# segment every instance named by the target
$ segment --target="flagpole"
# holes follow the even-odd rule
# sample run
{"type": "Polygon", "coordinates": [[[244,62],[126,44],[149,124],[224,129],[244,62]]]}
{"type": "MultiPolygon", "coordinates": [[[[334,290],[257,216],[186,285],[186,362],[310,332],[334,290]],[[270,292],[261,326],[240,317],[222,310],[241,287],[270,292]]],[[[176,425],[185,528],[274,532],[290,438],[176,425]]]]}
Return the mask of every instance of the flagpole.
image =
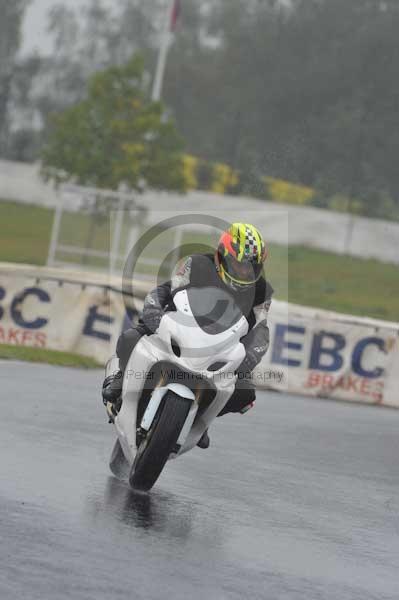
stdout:
{"type": "Polygon", "coordinates": [[[157,64],[151,97],[153,101],[159,101],[161,97],[166,64],[167,57],[171,41],[171,25],[173,13],[174,12],[175,0],[166,0],[165,18],[157,64]]]}

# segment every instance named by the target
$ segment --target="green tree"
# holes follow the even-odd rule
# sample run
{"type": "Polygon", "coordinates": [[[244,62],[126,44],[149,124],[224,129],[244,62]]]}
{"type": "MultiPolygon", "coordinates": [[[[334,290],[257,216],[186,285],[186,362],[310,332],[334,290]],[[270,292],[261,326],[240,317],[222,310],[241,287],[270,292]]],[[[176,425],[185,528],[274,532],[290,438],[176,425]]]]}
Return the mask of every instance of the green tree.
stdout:
{"type": "MultiPolygon", "coordinates": [[[[243,173],[241,191],[258,194],[255,183],[261,175],[268,175],[316,187],[321,205],[345,208],[342,198],[350,198],[346,210],[358,210],[359,203],[364,214],[399,218],[399,171],[396,158],[399,150],[399,45],[396,38],[399,25],[399,4],[397,0],[223,0],[182,0],[182,13],[169,55],[163,91],[164,101],[186,143],[188,152],[205,160],[226,163],[243,173]]],[[[145,58],[146,76],[149,83],[154,72],[164,12],[164,0],[121,0],[112,7],[101,0],[85,0],[86,10],[77,13],[62,6],[52,12],[50,28],[55,40],[55,52],[42,60],[29,95],[21,96],[28,112],[34,108],[44,125],[50,112],[60,112],[82,100],[86,82],[93,73],[112,65],[123,65],[134,52],[140,51],[145,58]]],[[[16,140],[16,155],[30,156],[42,139],[32,128],[33,143],[29,143],[29,118],[25,129],[16,140]]]]}
{"type": "Polygon", "coordinates": [[[172,121],[164,118],[164,110],[161,103],[154,103],[147,100],[143,59],[137,55],[123,67],[112,67],[93,75],[89,81],[87,97],[83,100],[60,114],[53,117],[48,139],[42,154],[43,173],[46,177],[59,181],[74,180],[81,184],[114,189],[123,183],[136,190],[148,187],[183,191],[185,187],[182,158],[182,143],[172,121]]]}
{"type": "Polygon", "coordinates": [[[47,13],[47,30],[53,41],[53,51],[49,54],[41,55],[35,54],[19,60],[14,73],[10,102],[15,110],[12,131],[8,138],[8,158],[31,161],[38,158],[47,135],[47,127],[52,113],[60,113],[71,106],[84,99],[88,80],[95,73],[113,65],[122,66],[138,51],[145,55],[146,69],[152,72],[156,61],[156,48],[162,23],[159,18],[164,14],[164,0],[121,0],[113,7],[101,0],[83,0],[79,11],[61,3],[55,4],[47,13]]]}
{"type": "Polygon", "coordinates": [[[11,2],[8,0],[0,0],[0,12],[1,16],[0,23],[0,154],[4,155],[6,151],[10,122],[9,107],[9,103],[16,62],[16,57],[20,46],[21,28],[22,19],[24,11],[28,3],[27,0],[14,0],[11,2]]]}

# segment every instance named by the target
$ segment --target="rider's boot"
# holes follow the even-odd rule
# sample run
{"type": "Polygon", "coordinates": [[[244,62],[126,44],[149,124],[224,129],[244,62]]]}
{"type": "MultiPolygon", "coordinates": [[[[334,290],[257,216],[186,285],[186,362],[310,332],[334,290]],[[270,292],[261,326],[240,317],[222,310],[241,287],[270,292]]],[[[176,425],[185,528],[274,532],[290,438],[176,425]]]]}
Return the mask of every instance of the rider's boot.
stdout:
{"type": "Polygon", "coordinates": [[[199,441],[198,440],[197,446],[201,448],[201,449],[205,449],[209,448],[210,444],[210,439],[208,434],[208,430],[206,430],[203,434],[199,441]]]}
{"type": "Polygon", "coordinates": [[[106,366],[106,377],[103,383],[102,390],[102,397],[104,405],[106,406],[110,422],[112,422],[120,410],[122,398],[121,400],[123,380],[123,372],[118,368],[119,364],[117,357],[111,357],[106,366]]]}

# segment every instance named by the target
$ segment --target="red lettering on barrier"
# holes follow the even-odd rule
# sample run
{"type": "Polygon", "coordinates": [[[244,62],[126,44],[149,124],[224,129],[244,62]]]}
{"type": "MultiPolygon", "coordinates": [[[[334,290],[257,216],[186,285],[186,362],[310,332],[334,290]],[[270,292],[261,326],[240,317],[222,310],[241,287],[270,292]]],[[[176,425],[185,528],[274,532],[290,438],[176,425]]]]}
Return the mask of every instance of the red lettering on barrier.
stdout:
{"type": "Polygon", "coordinates": [[[370,395],[371,391],[370,383],[367,379],[363,379],[361,382],[360,389],[360,393],[366,395],[370,395]]]}
{"type": "Polygon", "coordinates": [[[357,392],[359,391],[356,386],[359,381],[361,381],[357,377],[349,375],[347,379],[347,382],[346,391],[350,391],[357,392]]]}
{"type": "Polygon", "coordinates": [[[18,335],[19,331],[15,329],[9,329],[8,332],[8,336],[7,341],[10,345],[11,344],[15,343],[15,345],[20,345],[19,341],[18,340],[18,335]]]}
{"type": "Polygon", "coordinates": [[[32,332],[30,331],[23,331],[22,334],[22,345],[30,345],[26,343],[32,341],[32,332]]]}
{"type": "Polygon", "coordinates": [[[46,346],[47,341],[47,337],[45,333],[36,333],[35,336],[35,347],[45,348],[46,346]]]}
{"type": "Polygon", "coordinates": [[[309,373],[308,378],[304,385],[305,388],[320,388],[320,391],[330,390],[331,391],[340,389],[351,394],[355,394],[359,396],[368,397],[372,398],[377,403],[381,403],[383,399],[384,382],[381,380],[372,380],[368,378],[361,378],[353,375],[335,376],[313,371],[309,373]]]}
{"type": "Polygon", "coordinates": [[[23,346],[38,347],[45,348],[47,343],[47,337],[45,333],[41,332],[35,333],[29,330],[19,329],[12,328],[8,329],[0,327],[0,343],[18,346],[23,346]]]}
{"type": "Polygon", "coordinates": [[[305,384],[305,387],[309,387],[310,388],[319,386],[320,384],[321,377],[319,373],[315,372],[311,372],[309,375],[308,380],[305,384]]]}
{"type": "Polygon", "coordinates": [[[346,382],[344,376],[343,378],[342,376],[338,378],[334,386],[335,389],[339,389],[337,388],[344,389],[345,391],[346,386],[346,382]]]}
{"type": "Polygon", "coordinates": [[[376,403],[382,403],[383,399],[384,383],[383,381],[378,381],[377,380],[376,385],[377,390],[376,390],[371,394],[376,403]]]}
{"type": "Polygon", "coordinates": [[[334,378],[332,375],[326,374],[323,377],[322,383],[322,387],[324,388],[328,388],[333,389],[334,387],[334,378]]]}

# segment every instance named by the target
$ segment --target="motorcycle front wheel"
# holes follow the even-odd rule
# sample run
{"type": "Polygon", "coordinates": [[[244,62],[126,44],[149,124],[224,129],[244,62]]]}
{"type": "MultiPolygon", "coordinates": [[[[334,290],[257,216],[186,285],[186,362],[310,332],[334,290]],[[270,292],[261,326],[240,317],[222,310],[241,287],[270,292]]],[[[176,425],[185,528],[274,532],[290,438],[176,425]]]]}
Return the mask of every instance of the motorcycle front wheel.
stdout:
{"type": "Polygon", "coordinates": [[[154,421],[147,435],[138,448],[136,458],[130,471],[129,482],[132,488],[141,491],[149,491],[153,486],[159,477],[167,461],[169,456],[175,447],[181,431],[186,420],[190,409],[190,401],[179,396],[170,390],[164,396],[161,412],[158,417],[154,421]]]}

